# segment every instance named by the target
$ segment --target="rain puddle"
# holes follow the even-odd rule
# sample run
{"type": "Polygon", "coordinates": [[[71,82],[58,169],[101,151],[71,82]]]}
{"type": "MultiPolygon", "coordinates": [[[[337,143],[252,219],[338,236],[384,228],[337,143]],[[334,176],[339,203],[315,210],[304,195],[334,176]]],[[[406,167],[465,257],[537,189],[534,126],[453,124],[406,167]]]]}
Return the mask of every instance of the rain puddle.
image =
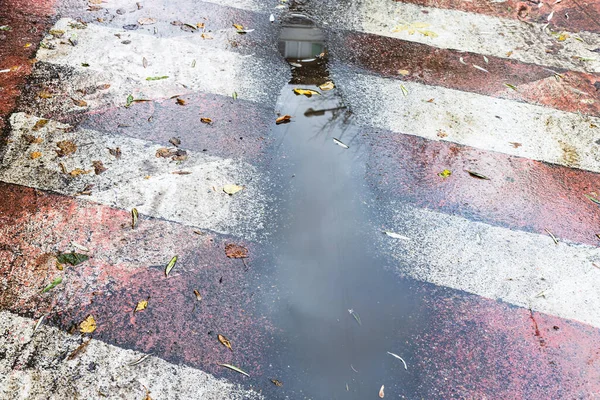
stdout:
{"type": "Polygon", "coordinates": [[[361,141],[361,131],[351,123],[351,112],[345,105],[338,89],[323,91],[318,86],[328,81],[323,33],[302,15],[292,15],[283,26],[279,48],[293,70],[293,79],[282,91],[278,103],[279,113],[293,117],[289,123],[276,126],[271,133],[276,139],[273,154],[276,187],[280,195],[273,214],[276,219],[272,255],[262,263],[269,281],[262,280],[262,285],[269,294],[263,299],[263,306],[275,325],[263,374],[283,382],[283,387],[260,386],[267,398],[314,399],[358,399],[375,398],[381,386],[395,399],[400,394],[414,393],[418,380],[408,340],[424,323],[420,310],[420,300],[414,289],[385,268],[386,260],[376,255],[375,236],[382,234],[374,222],[377,211],[367,205],[375,203],[364,179],[366,152],[361,141]],[[309,97],[294,94],[294,88],[310,89],[322,93],[309,97]],[[396,353],[406,361],[408,370],[399,359],[386,352],[396,353]]]}

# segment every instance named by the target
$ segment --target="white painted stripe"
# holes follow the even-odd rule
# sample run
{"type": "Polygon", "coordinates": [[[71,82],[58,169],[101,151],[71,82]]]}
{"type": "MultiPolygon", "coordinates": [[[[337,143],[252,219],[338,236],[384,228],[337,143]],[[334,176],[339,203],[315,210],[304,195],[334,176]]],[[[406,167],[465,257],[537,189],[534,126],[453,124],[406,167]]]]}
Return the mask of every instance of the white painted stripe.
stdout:
{"type": "Polygon", "coordinates": [[[45,39],[36,56],[39,61],[72,68],[75,76],[68,76],[64,90],[73,92],[73,97],[80,97],[76,90],[108,83],[110,87],[89,98],[89,106],[93,108],[103,105],[123,106],[130,93],[137,99],[149,99],[166,98],[192,91],[200,91],[229,96],[236,92],[239,98],[274,105],[275,100],[266,89],[278,83],[284,84],[287,74],[284,64],[265,60],[252,56],[245,56],[213,47],[198,35],[167,38],[158,38],[147,34],[90,24],[84,29],[73,28],[77,25],[73,20],[64,18],[58,21],[52,29],[66,32],[62,37],[45,39]],[[70,45],[69,39],[77,40],[77,46],[70,45]],[[157,80],[146,79],[164,76],[169,78],[157,80]],[[147,68],[143,64],[144,57],[147,61],[147,68]]]}
{"type": "Polygon", "coordinates": [[[11,115],[12,130],[0,170],[0,181],[73,195],[81,191],[89,184],[93,184],[92,195],[81,197],[107,205],[128,210],[134,207],[142,214],[174,221],[223,233],[231,233],[254,240],[262,228],[265,211],[266,196],[260,188],[266,181],[251,165],[237,161],[188,152],[188,159],[184,161],[174,161],[169,158],[156,158],[156,152],[161,146],[143,140],[111,135],[89,130],[68,130],[69,126],[53,121],[37,131],[31,129],[39,119],[22,113],[11,115]],[[63,157],[57,157],[57,143],[68,139],[78,146],[76,153],[63,157]],[[245,189],[231,197],[221,190],[225,184],[243,185],[245,189]],[[79,169],[91,172],[75,177],[62,173],[61,162],[67,172],[79,169]],[[107,170],[99,175],[94,174],[93,161],[101,161],[107,170]],[[29,144],[22,136],[27,134],[42,138],[43,142],[39,144],[29,144]],[[122,156],[118,159],[111,155],[108,148],[121,148],[122,156]],[[189,171],[190,175],[174,175],[172,171],[189,171]],[[33,152],[41,152],[41,157],[34,159],[30,158],[33,152]]]}
{"type": "Polygon", "coordinates": [[[362,6],[352,11],[350,7],[347,12],[358,14],[338,20],[343,29],[348,29],[347,21],[359,20],[353,28],[374,34],[398,38],[409,41],[422,43],[440,48],[446,48],[517,60],[524,62],[579,71],[600,72],[600,60],[599,55],[588,50],[600,47],[600,35],[588,32],[571,33],[566,41],[560,42],[542,24],[528,23],[513,19],[506,19],[454,10],[423,7],[407,3],[383,0],[361,2],[362,6]],[[590,58],[594,61],[580,61],[572,57],[590,58]],[[573,36],[581,38],[584,42],[577,41],[573,36]],[[547,52],[551,47],[553,52],[547,52]],[[507,52],[512,52],[509,58],[507,52]]]}
{"type": "Polygon", "coordinates": [[[600,152],[595,142],[600,136],[600,118],[588,117],[531,104],[412,82],[401,82],[397,80],[346,72],[344,68],[333,67],[332,72],[338,86],[343,87],[358,123],[382,128],[435,140],[440,140],[440,133],[446,134],[444,140],[478,148],[592,171],[600,173],[600,152]],[[401,84],[409,92],[403,96],[401,84]],[[522,143],[516,149],[510,142],[522,143]]]}
{"type": "Polygon", "coordinates": [[[600,270],[591,263],[600,264],[600,248],[567,242],[560,239],[557,246],[549,235],[542,235],[492,226],[458,217],[422,209],[392,206],[390,224],[386,229],[410,238],[410,240],[398,240],[381,234],[380,242],[386,251],[398,260],[397,272],[419,280],[469,292],[491,299],[500,299],[506,302],[565,318],[578,320],[600,328],[600,304],[597,300],[600,292],[600,270]]]}
{"type": "Polygon", "coordinates": [[[65,352],[72,353],[81,343],[80,337],[43,325],[34,333],[35,321],[2,311],[0,315],[0,347],[4,353],[0,361],[0,398],[13,400],[38,399],[97,399],[101,398],[120,399],[144,399],[149,389],[151,399],[175,399],[258,400],[264,398],[257,393],[213,376],[194,368],[172,364],[152,355],[136,366],[127,365],[140,359],[145,354],[112,346],[92,339],[85,351],[72,360],[63,360],[65,352]],[[33,367],[19,367],[32,364],[33,367]]]}

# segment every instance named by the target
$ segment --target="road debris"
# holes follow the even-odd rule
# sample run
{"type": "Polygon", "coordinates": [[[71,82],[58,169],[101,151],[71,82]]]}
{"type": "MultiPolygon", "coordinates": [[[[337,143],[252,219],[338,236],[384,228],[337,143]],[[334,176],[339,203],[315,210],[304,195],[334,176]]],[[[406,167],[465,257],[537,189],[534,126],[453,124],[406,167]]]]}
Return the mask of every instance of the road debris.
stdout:
{"type": "Polygon", "coordinates": [[[220,334],[218,334],[218,338],[219,342],[229,349],[229,350],[233,351],[231,344],[231,342],[224,336],[220,334]]]}
{"type": "Polygon", "coordinates": [[[165,275],[168,279],[169,274],[174,267],[177,261],[178,257],[179,256],[174,256],[169,262],[166,267],[165,270],[165,275]]]}
{"type": "Polygon", "coordinates": [[[345,149],[349,149],[349,146],[348,146],[342,142],[338,139],[337,138],[333,138],[334,143],[341,147],[345,149]]]}
{"type": "Polygon", "coordinates": [[[62,283],[62,277],[58,277],[56,278],[42,290],[42,293],[45,293],[51,290],[61,283],[62,283]]]}
{"type": "Polygon", "coordinates": [[[404,366],[405,370],[407,370],[407,365],[404,359],[398,355],[394,353],[388,352],[386,353],[388,354],[402,361],[402,362],[404,366]]]}
{"type": "Polygon", "coordinates": [[[235,366],[228,364],[219,364],[219,365],[230,369],[244,375],[249,377],[250,375],[245,372],[239,368],[235,366]]]}
{"type": "Polygon", "coordinates": [[[89,315],[85,320],[80,323],[80,329],[79,329],[81,333],[93,333],[96,329],[97,327],[96,322],[93,316],[89,315]]]}

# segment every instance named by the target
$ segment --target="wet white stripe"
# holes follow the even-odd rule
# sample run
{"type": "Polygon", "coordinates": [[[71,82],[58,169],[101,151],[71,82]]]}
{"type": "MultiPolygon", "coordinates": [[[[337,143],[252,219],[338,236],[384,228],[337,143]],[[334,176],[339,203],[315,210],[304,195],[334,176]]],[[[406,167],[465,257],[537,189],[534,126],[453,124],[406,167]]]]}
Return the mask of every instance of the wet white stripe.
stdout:
{"type": "Polygon", "coordinates": [[[535,105],[446,88],[346,72],[342,69],[333,68],[333,74],[337,84],[344,88],[348,100],[359,123],[436,140],[445,140],[482,149],[593,171],[600,172],[600,156],[599,145],[595,142],[600,136],[600,118],[588,117],[535,105]],[[403,95],[401,84],[408,91],[403,95]],[[511,143],[521,143],[517,148],[511,143]]]}
{"type": "Polygon", "coordinates": [[[101,398],[120,399],[144,399],[149,389],[151,399],[181,399],[256,400],[263,399],[261,395],[193,368],[171,364],[152,355],[136,366],[127,365],[140,359],[145,354],[112,346],[93,339],[84,351],[73,360],[64,360],[64,353],[71,354],[81,343],[78,335],[72,335],[43,325],[33,334],[36,321],[2,311],[0,315],[0,347],[4,354],[0,361],[0,398],[16,400],[35,399],[97,399],[101,398]],[[34,367],[19,368],[26,364],[34,367]]]}
{"type": "Polygon", "coordinates": [[[262,229],[265,203],[265,196],[259,186],[266,182],[251,165],[241,162],[190,152],[186,161],[174,161],[170,158],[156,158],[156,152],[161,146],[142,140],[105,134],[89,130],[68,130],[69,126],[52,121],[39,130],[33,130],[37,118],[18,113],[11,116],[12,131],[0,169],[0,181],[48,190],[68,195],[74,195],[82,191],[89,184],[93,185],[92,195],[81,197],[126,210],[136,207],[141,214],[162,218],[223,233],[231,233],[248,238],[256,238],[256,233],[262,229]],[[78,146],[75,153],[62,157],[57,156],[57,143],[68,139],[78,146]],[[231,197],[221,190],[225,184],[243,185],[245,189],[231,197]],[[93,161],[101,161],[108,170],[98,175],[94,174],[93,161]],[[32,135],[44,140],[38,144],[29,144],[23,135],[32,135]],[[122,151],[121,157],[117,159],[108,151],[117,147],[122,151]],[[75,177],[68,174],[78,169],[88,172],[75,177]],[[189,175],[175,175],[173,171],[187,171],[189,175]],[[32,159],[33,152],[41,153],[40,157],[32,159]],[[60,162],[68,173],[64,174],[60,162]]]}
{"type": "Polygon", "coordinates": [[[397,270],[402,274],[416,279],[473,293],[487,298],[496,299],[561,317],[580,321],[600,327],[600,304],[597,300],[600,289],[600,270],[591,263],[600,264],[600,248],[561,241],[556,245],[550,236],[511,230],[431,211],[409,207],[393,207],[390,224],[386,229],[411,238],[407,240],[400,240],[381,234],[380,241],[385,250],[398,260],[397,270]]]}
{"type": "Polygon", "coordinates": [[[82,26],[69,19],[60,19],[53,28],[53,32],[64,31],[62,37],[45,39],[36,56],[38,61],[71,68],[73,72],[67,74],[64,90],[73,92],[72,97],[80,98],[82,89],[110,83],[110,88],[99,91],[97,95],[85,98],[91,108],[103,105],[123,106],[131,93],[135,99],[152,99],[163,98],[192,91],[199,91],[229,96],[236,93],[239,98],[273,105],[275,101],[264,88],[283,77],[283,65],[250,56],[245,56],[213,47],[198,35],[167,38],[158,38],[147,34],[90,24],[84,29],[77,29],[82,26]],[[147,80],[160,77],[167,77],[159,80],[147,80]],[[144,68],[144,58],[147,62],[144,68]],[[129,40],[129,44],[122,43],[129,40]]]}
{"type": "MultiPolygon", "coordinates": [[[[587,50],[600,47],[600,35],[587,32],[570,33],[570,38],[563,42],[558,42],[557,35],[552,35],[548,29],[544,29],[542,24],[527,23],[512,19],[506,19],[460,11],[422,7],[416,5],[384,0],[362,2],[363,6],[354,11],[360,21],[353,27],[366,32],[421,43],[441,48],[446,48],[511,59],[553,67],[579,71],[600,72],[600,59],[598,54],[587,50]],[[594,59],[589,61],[583,61],[572,57],[581,57],[594,59]],[[580,37],[584,42],[578,41],[572,37],[580,37]]],[[[344,24],[353,16],[340,21],[344,24]]],[[[346,24],[343,29],[349,29],[346,24]]]]}

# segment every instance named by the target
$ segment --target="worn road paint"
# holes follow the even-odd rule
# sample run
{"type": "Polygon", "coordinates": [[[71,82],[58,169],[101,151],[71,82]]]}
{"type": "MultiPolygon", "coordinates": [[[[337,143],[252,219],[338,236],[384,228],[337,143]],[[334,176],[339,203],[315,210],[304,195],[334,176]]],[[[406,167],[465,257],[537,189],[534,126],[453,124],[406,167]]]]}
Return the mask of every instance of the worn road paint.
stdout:
{"type": "Polygon", "coordinates": [[[334,66],[332,71],[337,83],[343,86],[358,123],[435,140],[445,140],[477,148],[596,172],[600,172],[600,153],[596,142],[600,134],[600,118],[553,110],[548,108],[505,99],[496,98],[413,82],[402,82],[408,91],[408,96],[400,97],[400,88],[397,80],[365,75],[334,66]],[[512,143],[521,143],[516,148],[512,143]]]}

